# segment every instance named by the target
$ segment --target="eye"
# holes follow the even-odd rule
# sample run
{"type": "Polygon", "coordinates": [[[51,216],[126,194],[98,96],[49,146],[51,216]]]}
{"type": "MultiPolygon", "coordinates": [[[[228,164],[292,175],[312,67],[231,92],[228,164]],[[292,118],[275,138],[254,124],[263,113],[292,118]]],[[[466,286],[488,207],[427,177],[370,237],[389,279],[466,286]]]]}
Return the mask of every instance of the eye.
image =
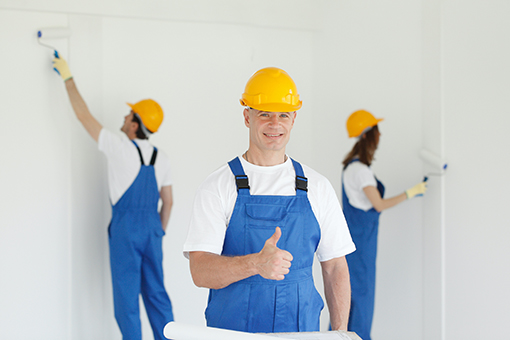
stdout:
{"type": "Polygon", "coordinates": [[[269,117],[269,114],[264,112],[262,112],[261,111],[260,116],[265,117],[269,117]]]}
{"type": "Polygon", "coordinates": [[[279,116],[282,118],[287,118],[290,116],[286,113],[283,113],[279,116]]]}

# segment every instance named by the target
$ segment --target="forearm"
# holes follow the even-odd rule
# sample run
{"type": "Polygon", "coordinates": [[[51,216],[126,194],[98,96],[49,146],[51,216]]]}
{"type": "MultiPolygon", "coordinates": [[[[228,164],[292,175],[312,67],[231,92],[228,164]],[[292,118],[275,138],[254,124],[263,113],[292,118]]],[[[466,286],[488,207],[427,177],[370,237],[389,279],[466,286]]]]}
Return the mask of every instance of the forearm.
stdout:
{"type": "Polygon", "coordinates": [[[159,215],[160,215],[161,222],[163,230],[167,231],[166,230],[170,217],[172,205],[172,203],[163,203],[161,207],[159,215]]]}
{"type": "Polygon", "coordinates": [[[389,208],[393,207],[406,200],[407,200],[407,196],[406,196],[405,192],[403,193],[398,195],[390,198],[384,199],[381,200],[377,207],[373,207],[379,212],[380,212],[389,208]]]}
{"type": "Polygon", "coordinates": [[[287,251],[278,248],[276,245],[281,236],[281,229],[276,227],[275,232],[265,243],[263,248],[260,252],[241,256],[233,256],[231,257],[213,254],[208,252],[190,252],[190,268],[194,283],[198,286],[215,289],[221,289],[233,283],[258,274],[267,279],[274,280],[283,280],[288,273],[293,259],[292,254],[287,251]]]}
{"type": "Polygon", "coordinates": [[[102,126],[92,115],[89,110],[86,104],[78,90],[73,78],[71,78],[67,80],[66,79],[65,84],[71,105],[76,116],[81,123],[94,140],[98,141],[99,136],[102,126]]]}
{"type": "Polygon", "coordinates": [[[379,192],[374,186],[368,186],[362,189],[376,211],[380,212],[386,209],[393,207],[407,199],[406,193],[405,192],[399,195],[390,198],[384,199],[381,196],[379,192]]]}
{"type": "Polygon", "coordinates": [[[163,186],[160,191],[160,197],[162,201],[162,204],[159,212],[163,230],[167,231],[166,230],[170,217],[171,210],[173,205],[173,199],[172,186],[170,185],[166,185],[168,186],[163,186]]]}
{"type": "Polygon", "coordinates": [[[190,252],[190,269],[193,280],[196,286],[214,289],[221,289],[233,283],[257,274],[255,262],[255,258],[258,254],[253,254],[242,256],[229,257],[206,252],[190,252]]]}
{"type": "Polygon", "coordinates": [[[350,279],[347,263],[344,257],[320,263],[322,267],[324,286],[325,295],[330,315],[330,321],[332,330],[347,330],[351,298],[350,279]]]}

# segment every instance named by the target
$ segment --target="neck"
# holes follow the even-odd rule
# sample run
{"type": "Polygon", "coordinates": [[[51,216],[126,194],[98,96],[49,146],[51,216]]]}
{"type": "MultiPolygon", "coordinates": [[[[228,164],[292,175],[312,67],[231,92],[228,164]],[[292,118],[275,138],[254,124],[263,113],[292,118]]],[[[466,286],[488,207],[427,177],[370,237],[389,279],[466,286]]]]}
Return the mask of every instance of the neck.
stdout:
{"type": "Polygon", "coordinates": [[[137,138],[136,135],[136,133],[127,133],[123,131],[126,135],[128,138],[128,139],[133,140],[137,138]]]}
{"type": "Polygon", "coordinates": [[[287,157],[284,150],[275,151],[257,152],[250,148],[243,154],[243,158],[250,163],[259,166],[272,166],[282,164],[287,160],[287,157]]]}

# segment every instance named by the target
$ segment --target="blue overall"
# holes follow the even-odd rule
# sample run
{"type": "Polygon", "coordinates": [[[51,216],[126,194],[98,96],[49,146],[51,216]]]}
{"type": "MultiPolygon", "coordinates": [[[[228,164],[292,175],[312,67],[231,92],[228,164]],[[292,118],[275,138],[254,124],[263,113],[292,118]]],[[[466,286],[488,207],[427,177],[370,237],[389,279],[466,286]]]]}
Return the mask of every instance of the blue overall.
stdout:
{"type": "MultiPolygon", "coordinates": [[[[351,299],[351,306],[348,326],[348,330],[355,332],[364,340],[371,340],[370,335],[374,309],[376,264],[377,242],[380,213],[373,208],[367,211],[362,210],[354,207],[350,204],[343,185],[342,194],[342,201],[343,211],[353,240],[356,246],[356,251],[346,256],[349,268],[352,294],[351,299]]],[[[376,178],[377,184],[377,188],[382,198],[384,195],[384,185],[376,178]]],[[[351,163],[359,160],[354,158],[351,163]]]]}
{"type": "Polygon", "coordinates": [[[141,167],[138,175],[132,184],[117,203],[112,206],[113,211],[109,231],[110,259],[113,289],[115,316],[124,340],[142,340],[139,312],[139,294],[141,293],[154,335],[155,340],[164,340],[163,329],[168,322],[173,321],[172,305],[164,286],[162,262],[162,239],[164,232],[158,212],[159,193],[156,180],[154,166],[158,150],[155,147],[150,164],[146,166],[138,145],[133,141],[140,155],[141,167]]]}
{"type": "Polygon", "coordinates": [[[239,159],[235,158],[228,164],[236,178],[238,194],[234,209],[226,233],[222,254],[226,256],[240,256],[259,252],[264,247],[265,241],[273,235],[277,226],[281,228],[282,234],[277,247],[290,252],[293,256],[290,271],[282,281],[269,280],[257,275],[245,279],[218,290],[210,289],[208,305],[205,313],[208,326],[247,332],[290,332],[319,331],[320,314],[324,304],[320,295],[315,288],[312,273],[313,258],[320,239],[320,228],[310,205],[307,194],[307,182],[300,164],[292,160],[296,174],[296,196],[286,196],[250,195],[248,181],[239,159]]]}

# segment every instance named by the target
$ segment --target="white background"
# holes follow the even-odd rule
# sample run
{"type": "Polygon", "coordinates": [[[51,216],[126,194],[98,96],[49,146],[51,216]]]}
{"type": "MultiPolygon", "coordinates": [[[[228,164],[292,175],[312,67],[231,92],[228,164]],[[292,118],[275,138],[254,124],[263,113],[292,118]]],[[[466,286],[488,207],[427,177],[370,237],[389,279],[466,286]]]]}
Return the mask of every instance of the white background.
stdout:
{"type": "MultiPolygon", "coordinates": [[[[177,321],[203,326],[207,290],[194,287],[182,249],[195,190],[206,175],[247,148],[248,136],[238,101],[248,78],[261,67],[276,66],[285,69],[295,80],[303,101],[288,149],[289,155],[326,175],[341,196],[341,161],[354,142],[345,135],[345,120],[352,111],[364,108],[385,119],[380,125],[382,136],[373,169],[391,196],[399,194],[433,170],[417,156],[422,147],[448,160],[449,168],[444,177],[430,176],[428,193],[382,213],[379,245],[374,339],[448,339],[506,338],[510,310],[510,223],[505,219],[510,187],[507,170],[510,82],[510,2],[502,0],[404,0],[376,1],[260,0],[124,1],[4,0],[0,1],[0,100],[2,114],[0,192],[0,339],[121,339],[113,314],[106,231],[110,216],[104,157],[73,115],[61,80],[51,68],[52,51],[36,43],[36,30],[46,27],[71,27],[71,38],[49,40],[69,62],[79,88],[93,114],[106,127],[117,132],[130,108],[125,103],[150,97],[160,102],[165,112],[165,122],[151,141],[169,155],[173,165],[175,203],[164,244],[166,284],[177,321]]],[[[146,317],[142,313],[144,339],[153,338],[146,317]]],[[[320,269],[316,268],[317,285],[321,286],[320,269]]],[[[328,317],[325,311],[322,326],[326,329],[328,317]]]]}

